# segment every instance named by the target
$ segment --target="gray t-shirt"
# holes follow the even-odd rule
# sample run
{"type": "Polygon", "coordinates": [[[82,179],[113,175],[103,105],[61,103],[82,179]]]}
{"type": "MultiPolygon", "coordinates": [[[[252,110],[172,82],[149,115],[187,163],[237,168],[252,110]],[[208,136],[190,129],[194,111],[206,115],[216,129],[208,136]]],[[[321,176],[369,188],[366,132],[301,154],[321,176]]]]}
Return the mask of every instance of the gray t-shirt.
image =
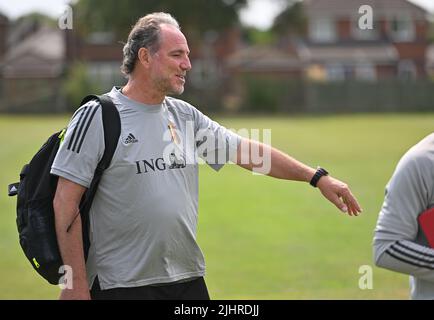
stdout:
{"type": "Polygon", "coordinates": [[[418,224],[418,216],[427,209],[434,207],[434,134],[430,134],[409,150],[400,160],[394,173],[386,187],[386,193],[384,201],[375,230],[374,243],[374,256],[377,265],[394,271],[410,275],[411,298],[416,299],[434,299],[434,249],[430,248],[418,224]]]}
{"type": "MultiPolygon", "coordinates": [[[[167,97],[162,105],[145,105],[132,100],[122,94],[118,88],[113,88],[109,94],[120,113],[121,123],[121,135],[111,164],[103,175],[90,212],[90,233],[91,245],[86,266],[90,287],[97,274],[102,289],[139,286],[174,282],[205,275],[204,257],[196,241],[196,233],[198,218],[198,164],[202,158],[217,171],[229,160],[234,160],[240,137],[207,117],[191,105],[181,100],[167,97]]],[[[51,173],[65,178],[88,188],[95,169],[104,152],[104,140],[100,105],[94,100],[78,109],[69,124],[64,140],[53,163],[51,173]]]]}

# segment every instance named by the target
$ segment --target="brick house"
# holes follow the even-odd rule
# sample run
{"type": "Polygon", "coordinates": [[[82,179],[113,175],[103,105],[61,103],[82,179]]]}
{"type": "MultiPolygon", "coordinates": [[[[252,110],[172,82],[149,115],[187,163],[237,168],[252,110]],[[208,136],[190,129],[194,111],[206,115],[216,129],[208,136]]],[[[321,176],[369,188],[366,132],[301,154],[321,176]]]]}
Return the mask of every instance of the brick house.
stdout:
{"type": "Polygon", "coordinates": [[[416,5],[406,0],[304,0],[302,3],[307,22],[307,33],[296,38],[292,37],[281,39],[280,44],[261,52],[268,51],[268,53],[258,55],[254,48],[242,48],[227,60],[228,69],[232,75],[253,72],[257,75],[273,73],[280,77],[284,72],[289,76],[300,77],[304,74],[309,78],[320,80],[346,80],[350,79],[369,80],[378,80],[396,78],[417,79],[426,78],[426,55],[429,43],[428,38],[429,27],[428,12],[416,5]],[[369,22],[366,18],[366,6],[372,9],[372,29],[362,30],[359,26],[359,22],[369,22]],[[277,57],[283,68],[277,71],[273,56],[277,57]],[[261,69],[252,70],[256,64],[261,69]]]}
{"type": "Polygon", "coordinates": [[[63,34],[61,30],[47,27],[36,27],[31,23],[26,23],[5,34],[3,39],[4,53],[0,59],[0,111],[40,112],[55,111],[61,111],[63,99],[61,92],[61,80],[64,70],[64,49],[63,34]]]}
{"type": "Polygon", "coordinates": [[[301,5],[306,18],[305,32],[297,35],[288,30],[287,34],[281,36],[275,45],[264,48],[245,45],[227,59],[226,69],[232,88],[224,93],[230,102],[228,109],[295,111],[300,112],[352,111],[393,110],[432,110],[432,104],[430,83],[425,81],[429,74],[434,75],[434,46],[429,50],[429,29],[430,25],[427,11],[406,0],[304,0],[301,5]],[[372,29],[366,14],[372,12],[372,29]],[[359,28],[359,22],[368,28],[359,28]],[[397,81],[402,80],[422,80],[418,81],[397,81]]]}
{"type": "Polygon", "coordinates": [[[308,22],[308,33],[302,45],[298,47],[300,57],[307,65],[308,70],[312,68],[323,71],[317,73],[327,79],[354,79],[371,80],[393,78],[406,78],[417,79],[426,77],[426,52],[428,48],[428,35],[429,29],[428,12],[416,5],[406,0],[304,0],[304,7],[308,22]],[[372,29],[363,29],[359,27],[359,22],[366,23],[367,13],[372,13],[372,29]]]}

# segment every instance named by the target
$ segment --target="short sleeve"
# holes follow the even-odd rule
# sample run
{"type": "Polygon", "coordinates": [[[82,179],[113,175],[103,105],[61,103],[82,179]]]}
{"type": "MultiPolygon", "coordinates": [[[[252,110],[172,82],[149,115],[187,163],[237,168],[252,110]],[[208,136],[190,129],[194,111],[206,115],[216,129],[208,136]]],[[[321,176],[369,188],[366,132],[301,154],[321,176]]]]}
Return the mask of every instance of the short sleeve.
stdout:
{"type": "Polygon", "coordinates": [[[51,174],[64,178],[88,188],[91,182],[98,163],[102,157],[104,150],[104,137],[101,108],[100,104],[97,101],[93,100],[79,108],[73,116],[68,126],[63,140],[60,146],[51,168],[51,174]]]}
{"type": "Polygon", "coordinates": [[[419,214],[428,208],[432,197],[433,185],[433,179],[432,172],[434,168],[429,158],[423,151],[415,149],[411,149],[400,161],[395,171],[386,187],[385,199],[380,213],[376,228],[375,239],[380,240],[416,240],[418,229],[417,218],[419,214]]]}
{"type": "Polygon", "coordinates": [[[198,155],[201,158],[212,168],[217,171],[221,169],[228,161],[234,161],[236,158],[237,149],[241,141],[241,137],[208,117],[196,109],[194,110],[195,132],[195,139],[198,155]]]}

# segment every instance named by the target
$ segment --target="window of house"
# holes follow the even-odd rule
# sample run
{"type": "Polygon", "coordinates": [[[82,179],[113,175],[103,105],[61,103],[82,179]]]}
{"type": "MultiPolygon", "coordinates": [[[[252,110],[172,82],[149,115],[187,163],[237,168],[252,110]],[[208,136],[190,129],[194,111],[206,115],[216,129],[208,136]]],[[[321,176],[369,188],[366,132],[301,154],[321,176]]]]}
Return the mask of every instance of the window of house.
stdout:
{"type": "Polygon", "coordinates": [[[335,22],[330,18],[318,18],[310,20],[309,31],[311,41],[324,42],[334,42],[337,38],[337,34],[335,22]]]}
{"type": "Polygon", "coordinates": [[[414,22],[410,16],[404,15],[399,16],[395,16],[390,19],[389,24],[389,28],[391,36],[394,40],[399,41],[410,41],[414,40],[415,36],[415,29],[414,22]]]}

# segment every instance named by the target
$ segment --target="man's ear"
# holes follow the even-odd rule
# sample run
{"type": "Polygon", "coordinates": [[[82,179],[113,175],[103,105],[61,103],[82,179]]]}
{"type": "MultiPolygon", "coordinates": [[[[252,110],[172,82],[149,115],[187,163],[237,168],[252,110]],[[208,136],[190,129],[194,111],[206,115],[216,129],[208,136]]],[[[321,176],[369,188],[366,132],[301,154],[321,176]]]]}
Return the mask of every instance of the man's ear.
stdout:
{"type": "Polygon", "coordinates": [[[138,54],[138,59],[142,65],[146,68],[149,66],[151,57],[150,51],[146,48],[143,47],[139,49],[138,54]]]}

